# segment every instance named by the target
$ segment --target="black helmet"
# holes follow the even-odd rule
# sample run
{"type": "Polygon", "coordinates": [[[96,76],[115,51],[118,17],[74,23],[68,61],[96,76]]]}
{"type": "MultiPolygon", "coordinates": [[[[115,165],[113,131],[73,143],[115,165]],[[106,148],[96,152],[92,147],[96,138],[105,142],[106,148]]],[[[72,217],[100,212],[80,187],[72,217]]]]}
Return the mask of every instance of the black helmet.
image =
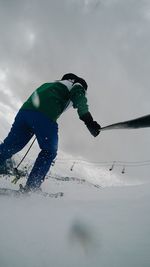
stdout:
{"type": "Polygon", "coordinates": [[[72,73],[68,73],[64,75],[63,76],[61,80],[73,80],[73,83],[79,83],[83,86],[86,91],[88,86],[85,80],[83,78],[79,77],[76,75],[72,73]]]}

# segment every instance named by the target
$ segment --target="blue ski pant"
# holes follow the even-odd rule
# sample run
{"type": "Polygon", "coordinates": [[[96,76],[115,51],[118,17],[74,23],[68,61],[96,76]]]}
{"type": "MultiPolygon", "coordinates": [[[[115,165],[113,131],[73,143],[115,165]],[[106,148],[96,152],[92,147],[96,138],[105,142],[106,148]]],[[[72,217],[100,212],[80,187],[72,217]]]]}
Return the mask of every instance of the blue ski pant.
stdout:
{"type": "Polygon", "coordinates": [[[31,188],[35,188],[40,187],[50,167],[52,162],[57,155],[58,143],[58,127],[57,123],[53,121],[41,112],[30,110],[25,110],[21,109],[16,116],[14,122],[10,131],[8,135],[0,146],[0,165],[4,163],[5,161],[24,148],[25,146],[34,135],[36,136],[39,146],[41,150],[39,154],[29,175],[26,185],[31,188]]]}

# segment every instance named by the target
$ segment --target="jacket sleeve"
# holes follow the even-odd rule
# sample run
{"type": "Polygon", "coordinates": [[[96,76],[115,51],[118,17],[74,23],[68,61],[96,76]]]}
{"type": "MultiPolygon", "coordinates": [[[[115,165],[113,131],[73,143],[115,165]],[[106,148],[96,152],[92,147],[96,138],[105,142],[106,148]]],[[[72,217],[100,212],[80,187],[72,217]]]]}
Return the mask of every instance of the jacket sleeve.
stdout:
{"type": "Polygon", "coordinates": [[[77,110],[79,117],[83,117],[81,116],[85,114],[88,112],[88,106],[87,99],[85,93],[85,89],[79,84],[75,84],[72,88],[70,92],[70,98],[73,103],[73,107],[77,110]]]}

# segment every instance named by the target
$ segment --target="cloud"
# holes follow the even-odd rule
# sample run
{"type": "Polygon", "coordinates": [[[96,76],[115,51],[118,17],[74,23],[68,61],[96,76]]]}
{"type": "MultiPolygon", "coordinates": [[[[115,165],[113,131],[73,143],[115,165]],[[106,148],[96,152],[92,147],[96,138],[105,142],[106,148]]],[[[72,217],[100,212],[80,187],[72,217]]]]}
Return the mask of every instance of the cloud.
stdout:
{"type": "MultiPolygon", "coordinates": [[[[1,41],[0,48],[0,55],[1,59],[0,66],[0,76],[1,82],[5,82],[8,91],[3,93],[3,101],[6,103],[6,92],[12,93],[12,94],[19,106],[33,91],[37,87],[43,83],[57,79],[67,72],[74,72],[84,77],[87,81],[89,85],[88,96],[90,110],[95,118],[103,125],[117,121],[128,119],[149,113],[149,109],[148,100],[150,96],[149,85],[149,75],[150,63],[149,48],[150,44],[149,31],[149,14],[150,6],[149,1],[113,0],[90,0],[79,1],[70,0],[40,1],[30,0],[24,1],[14,0],[13,2],[9,1],[1,1],[0,6],[0,22],[3,26],[0,30],[1,41]],[[4,71],[7,70],[7,77],[4,71]]],[[[110,133],[105,135],[101,134],[96,140],[92,138],[83,124],[78,118],[75,111],[71,110],[62,116],[59,121],[60,129],[60,148],[70,153],[77,155],[81,155],[90,159],[126,159],[127,156],[133,160],[149,156],[149,152],[144,150],[150,145],[147,132],[130,133],[128,132],[123,133],[117,132],[110,133]]],[[[12,98],[11,94],[7,97],[12,98]]]]}

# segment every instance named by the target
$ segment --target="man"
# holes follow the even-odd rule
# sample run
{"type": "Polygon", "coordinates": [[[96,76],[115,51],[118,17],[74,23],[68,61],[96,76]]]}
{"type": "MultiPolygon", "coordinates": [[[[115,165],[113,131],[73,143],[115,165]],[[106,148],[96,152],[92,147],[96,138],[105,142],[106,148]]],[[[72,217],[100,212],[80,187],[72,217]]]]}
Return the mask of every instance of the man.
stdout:
{"type": "Polygon", "coordinates": [[[37,190],[39,189],[51,165],[57,154],[58,142],[58,126],[56,121],[63,112],[72,104],[75,109],[77,109],[79,117],[85,124],[91,133],[95,138],[100,132],[100,125],[95,121],[93,119],[88,109],[87,99],[86,96],[87,84],[85,80],[71,73],[68,73],[63,76],[61,80],[50,83],[46,83],[36,89],[23,105],[19,111],[16,117],[9,134],[0,146],[0,167],[2,169],[7,159],[10,159],[13,155],[21,150],[29,141],[34,134],[36,137],[41,150],[30,173],[26,184],[23,189],[24,191],[37,190]]]}

